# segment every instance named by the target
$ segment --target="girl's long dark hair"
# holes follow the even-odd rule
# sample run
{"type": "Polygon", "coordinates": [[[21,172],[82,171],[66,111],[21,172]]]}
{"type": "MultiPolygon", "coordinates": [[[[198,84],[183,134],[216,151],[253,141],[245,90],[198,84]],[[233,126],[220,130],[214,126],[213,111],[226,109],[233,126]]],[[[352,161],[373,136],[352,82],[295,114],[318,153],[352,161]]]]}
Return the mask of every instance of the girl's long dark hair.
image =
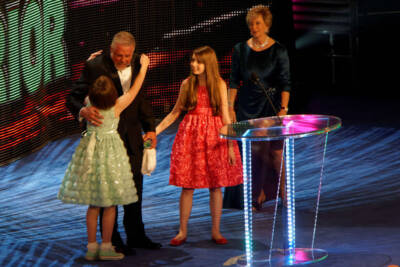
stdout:
{"type": "MultiPolygon", "coordinates": [[[[205,64],[206,83],[207,89],[209,94],[210,104],[213,111],[213,115],[220,115],[221,111],[221,99],[219,87],[222,78],[220,77],[219,67],[215,51],[211,47],[207,46],[203,46],[198,48],[193,51],[193,55],[197,60],[199,62],[205,64]]],[[[182,106],[187,110],[191,110],[195,108],[197,104],[197,96],[198,76],[191,73],[186,84],[186,97],[183,98],[182,106]]]]}

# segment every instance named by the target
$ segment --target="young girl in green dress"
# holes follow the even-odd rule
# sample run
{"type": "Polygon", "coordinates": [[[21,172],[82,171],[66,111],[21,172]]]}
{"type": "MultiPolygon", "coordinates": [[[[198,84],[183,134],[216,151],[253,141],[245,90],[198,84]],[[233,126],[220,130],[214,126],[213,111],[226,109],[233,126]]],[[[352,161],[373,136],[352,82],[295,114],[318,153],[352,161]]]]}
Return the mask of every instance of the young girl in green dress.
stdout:
{"type": "Polygon", "coordinates": [[[136,202],[138,199],[127,152],[117,130],[119,120],[119,116],[124,109],[129,106],[139,92],[146,74],[149,63],[149,59],[146,55],[142,55],[140,60],[141,69],[133,85],[126,93],[119,97],[112,81],[108,76],[99,76],[89,90],[89,105],[96,107],[104,118],[101,126],[96,126],[88,122],[87,128],[68,166],[57,197],[65,203],[89,205],[86,217],[88,239],[87,252],[85,258],[89,260],[117,260],[122,259],[124,255],[115,251],[111,244],[111,239],[115,218],[115,206],[136,202]],[[97,223],[100,207],[104,207],[104,214],[102,220],[102,242],[100,247],[96,241],[97,223]]]}

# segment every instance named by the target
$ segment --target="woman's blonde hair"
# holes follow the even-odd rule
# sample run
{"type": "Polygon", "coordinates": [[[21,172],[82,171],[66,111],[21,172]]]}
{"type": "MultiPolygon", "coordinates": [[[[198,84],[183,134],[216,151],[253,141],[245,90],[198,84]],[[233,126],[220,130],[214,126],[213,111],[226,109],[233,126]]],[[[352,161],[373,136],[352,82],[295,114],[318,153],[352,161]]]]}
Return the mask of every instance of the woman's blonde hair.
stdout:
{"type": "Polygon", "coordinates": [[[248,25],[250,24],[251,20],[260,15],[263,19],[265,24],[268,28],[270,28],[272,24],[272,14],[270,11],[269,7],[262,5],[256,5],[249,10],[246,16],[246,21],[248,25]]]}
{"type": "MultiPolygon", "coordinates": [[[[219,87],[220,85],[221,79],[217,57],[215,51],[211,47],[207,46],[203,46],[194,50],[192,56],[194,56],[198,62],[205,65],[206,85],[209,94],[210,104],[213,111],[213,115],[219,115],[221,111],[221,99],[219,87]]],[[[186,94],[183,100],[182,107],[186,110],[191,110],[195,108],[197,104],[197,96],[198,76],[191,73],[187,80],[185,89],[186,94]]]]}

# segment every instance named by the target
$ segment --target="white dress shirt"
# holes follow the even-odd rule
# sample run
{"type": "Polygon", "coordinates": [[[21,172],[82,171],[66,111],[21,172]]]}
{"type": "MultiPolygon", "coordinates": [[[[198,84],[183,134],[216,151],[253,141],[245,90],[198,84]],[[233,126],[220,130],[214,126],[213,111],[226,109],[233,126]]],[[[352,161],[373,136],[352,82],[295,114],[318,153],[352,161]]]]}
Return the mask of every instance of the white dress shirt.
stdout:
{"type": "Polygon", "coordinates": [[[118,70],[118,74],[120,79],[122,88],[124,93],[126,93],[130,88],[131,81],[132,75],[132,67],[130,66],[122,70],[118,70]]]}

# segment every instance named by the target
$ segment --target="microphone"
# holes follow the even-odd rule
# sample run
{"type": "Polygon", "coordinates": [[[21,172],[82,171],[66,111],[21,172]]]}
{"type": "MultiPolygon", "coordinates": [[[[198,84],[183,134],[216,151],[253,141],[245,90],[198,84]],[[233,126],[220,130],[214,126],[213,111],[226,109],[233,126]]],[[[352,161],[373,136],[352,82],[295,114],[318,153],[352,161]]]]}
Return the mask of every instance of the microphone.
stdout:
{"type": "Polygon", "coordinates": [[[260,79],[256,73],[254,72],[252,72],[251,75],[251,81],[263,89],[263,90],[272,95],[273,94],[277,91],[276,90],[275,88],[271,88],[265,89],[265,88],[262,83],[260,79]]]}
{"type": "MultiPolygon", "coordinates": [[[[269,90],[267,90],[256,73],[254,72],[252,72],[250,77],[251,81],[263,90],[272,108],[275,113],[276,117],[278,113],[276,108],[271,99],[269,94],[268,93],[269,90]]],[[[278,115],[278,119],[281,124],[282,122],[279,116],[278,115]]]]}

